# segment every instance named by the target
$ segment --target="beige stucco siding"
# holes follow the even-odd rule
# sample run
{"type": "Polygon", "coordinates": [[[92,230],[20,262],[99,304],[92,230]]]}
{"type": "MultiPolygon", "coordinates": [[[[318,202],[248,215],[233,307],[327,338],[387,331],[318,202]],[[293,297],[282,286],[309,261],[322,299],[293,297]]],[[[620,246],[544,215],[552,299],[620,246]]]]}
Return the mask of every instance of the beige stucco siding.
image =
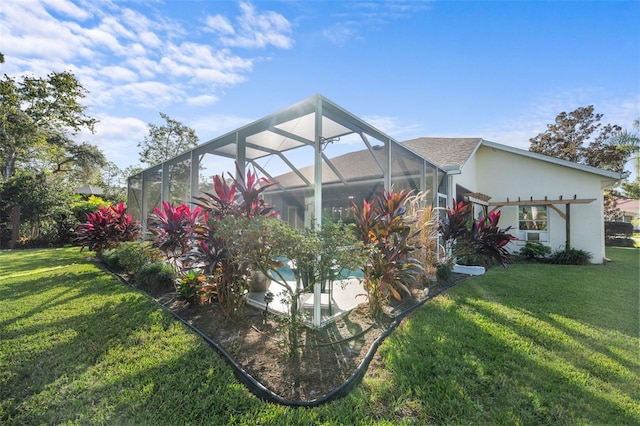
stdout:
{"type": "MultiPolygon", "coordinates": [[[[484,193],[492,197],[491,202],[522,199],[544,199],[557,200],[561,196],[565,199],[572,199],[575,195],[580,199],[596,199],[591,204],[571,204],[571,247],[591,252],[593,263],[601,263],[605,255],[604,249],[603,200],[601,187],[602,177],[598,175],[568,167],[558,165],[497,149],[481,146],[476,153],[465,165],[461,175],[455,177],[454,182],[460,184],[473,191],[484,193]]],[[[549,241],[545,243],[555,250],[564,248],[566,239],[566,221],[552,209],[548,209],[548,217],[549,241]]],[[[502,227],[513,226],[517,231],[518,223],[518,209],[514,205],[501,208],[502,214],[500,223],[502,227]]],[[[515,242],[510,249],[517,250],[525,242],[515,242]]],[[[566,204],[560,204],[556,206],[564,213],[566,204]]]]}

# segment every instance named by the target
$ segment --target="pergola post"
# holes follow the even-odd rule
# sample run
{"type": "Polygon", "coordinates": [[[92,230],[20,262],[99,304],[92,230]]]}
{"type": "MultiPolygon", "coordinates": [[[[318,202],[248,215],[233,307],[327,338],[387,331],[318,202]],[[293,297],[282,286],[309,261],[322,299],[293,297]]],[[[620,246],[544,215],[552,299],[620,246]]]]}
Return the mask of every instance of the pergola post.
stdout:
{"type": "Polygon", "coordinates": [[[566,217],[565,221],[566,227],[566,241],[565,250],[568,250],[567,251],[571,248],[570,225],[570,203],[566,203],[568,204],[565,204],[565,213],[566,217]]]}

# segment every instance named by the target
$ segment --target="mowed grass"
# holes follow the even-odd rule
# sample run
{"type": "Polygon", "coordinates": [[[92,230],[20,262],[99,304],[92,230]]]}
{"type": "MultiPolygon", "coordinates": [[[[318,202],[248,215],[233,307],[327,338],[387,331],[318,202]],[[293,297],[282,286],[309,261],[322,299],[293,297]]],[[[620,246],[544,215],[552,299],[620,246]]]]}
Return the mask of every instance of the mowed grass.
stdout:
{"type": "Polygon", "coordinates": [[[358,387],[345,398],[316,408],[291,408],[259,401],[236,380],[230,367],[204,342],[145,295],[125,286],[75,248],[0,252],[0,424],[352,424],[640,424],[639,250],[618,248],[607,250],[612,262],[602,266],[511,265],[507,270],[493,268],[484,276],[470,279],[429,302],[409,317],[379,349],[381,356],[358,387]]]}

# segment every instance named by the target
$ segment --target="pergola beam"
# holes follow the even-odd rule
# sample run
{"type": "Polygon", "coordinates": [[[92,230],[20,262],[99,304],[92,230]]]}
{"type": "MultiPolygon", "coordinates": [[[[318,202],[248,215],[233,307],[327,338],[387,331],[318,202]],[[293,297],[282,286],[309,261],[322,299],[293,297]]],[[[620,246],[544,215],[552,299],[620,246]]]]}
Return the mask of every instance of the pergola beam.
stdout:
{"type": "Polygon", "coordinates": [[[531,196],[529,200],[521,200],[519,197],[517,201],[510,201],[508,197],[506,201],[494,202],[490,202],[489,205],[493,207],[492,212],[500,208],[506,206],[539,205],[543,205],[547,206],[556,212],[565,221],[566,231],[566,247],[567,251],[571,247],[570,226],[571,218],[570,211],[571,204],[588,204],[596,200],[595,198],[583,199],[578,199],[576,194],[573,198],[563,199],[563,196],[559,196],[557,200],[549,200],[547,196],[542,200],[535,200],[531,196]],[[564,212],[557,207],[558,204],[564,204],[566,208],[564,212]]]}

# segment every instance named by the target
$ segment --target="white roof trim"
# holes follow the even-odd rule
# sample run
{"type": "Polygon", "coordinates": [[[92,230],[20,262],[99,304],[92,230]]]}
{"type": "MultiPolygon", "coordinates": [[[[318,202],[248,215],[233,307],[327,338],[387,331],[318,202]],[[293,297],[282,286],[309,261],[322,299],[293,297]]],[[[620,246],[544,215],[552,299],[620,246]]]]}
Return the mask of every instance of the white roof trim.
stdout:
{"type": "MultiPolygon", "coordinates": [[[[619,173],[605,170],[590,166],[579,164],[574,162],[553,157],[501,144],[481,139],[479,146],[480,145],[504,151],[538,160],[544,161],[562,166],[568,167],[585,172],[602,176],[607,178],[616,180],[623,179],[623,176],[619,173]]],[[[471,154],[474,155],[478,148],[471,154]]]]}

